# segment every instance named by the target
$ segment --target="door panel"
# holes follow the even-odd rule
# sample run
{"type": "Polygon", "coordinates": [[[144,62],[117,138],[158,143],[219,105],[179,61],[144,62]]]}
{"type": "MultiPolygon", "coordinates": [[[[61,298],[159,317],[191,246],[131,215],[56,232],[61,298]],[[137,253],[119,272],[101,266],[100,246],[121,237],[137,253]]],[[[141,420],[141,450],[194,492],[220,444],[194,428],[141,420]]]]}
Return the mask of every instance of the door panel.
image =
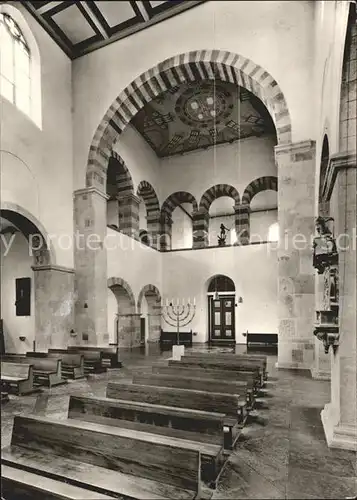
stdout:
{"type": "Polygon", "coordinates": [[[210,336],[212,341],[224,341],[235,342],[235,323],[234,319],[235,305],[235,298],[234,294],[229,296],[220,296],[218,300],[214,300],[213,297],[209,297],[210,325],[210,336]]]}

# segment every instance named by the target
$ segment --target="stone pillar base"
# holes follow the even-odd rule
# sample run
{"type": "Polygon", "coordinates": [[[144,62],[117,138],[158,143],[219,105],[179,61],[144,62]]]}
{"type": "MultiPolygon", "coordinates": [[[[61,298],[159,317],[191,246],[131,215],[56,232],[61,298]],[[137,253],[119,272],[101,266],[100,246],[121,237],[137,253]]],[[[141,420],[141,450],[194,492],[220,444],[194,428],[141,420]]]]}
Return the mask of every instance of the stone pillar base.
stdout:
{"type": "Polygon", "coordinates": [[[321,419],[323,426],[327,443],[329,447],[333,448],[337,448],[346,450],[357,451],[357,426],[345,426],[335,425],[335,419],[333,415],[333,409],[331,403],[327,403],[321,413],[321,419]]]}
{"type": "Polygon", "coordinates": [[[327,381],[331,380],[331,372],[329,371],[319,370],[315,368],[311,368],[311,374],[313,379],[320,380],[327,380],[327,381]]]}

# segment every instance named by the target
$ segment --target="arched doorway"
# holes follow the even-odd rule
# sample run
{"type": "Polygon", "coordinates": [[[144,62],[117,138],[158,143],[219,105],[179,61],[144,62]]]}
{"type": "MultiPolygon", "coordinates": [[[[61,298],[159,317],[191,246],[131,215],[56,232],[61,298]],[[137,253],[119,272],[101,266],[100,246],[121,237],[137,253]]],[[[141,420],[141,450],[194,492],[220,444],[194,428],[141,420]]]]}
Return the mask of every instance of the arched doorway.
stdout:
{"type": "Polygon", "coordinates": [[[1,287],[1,342],[3,351],[10,353],[23,353],[34,349],[45,350],[52,345],[52,328],[47,327],[50,319],[55,322],[54,316],[56,312],[51,301],[50,289],[52,272],[55,259],[53,249],[49,249],[47,245],[48,240],[46,232],[31,214],[17,205],[2,202],[0,211],[1,287]]]}
{"type": "Polygon", "coordinates": [[[108,314],[109,334],[114,344],[122,348],[129,348],[139,346],[140,342],[139,316],[135,311],[135,299],[129,284],[120,278],[110,278],[108,281],[109,296],[108,297],[108,314]]]}
{"type": "Polygon", "coordinates": [[[143,344],[153,342],[158,342],[160,338],[161,322],[161,296],[159,290],[153,285],[148,284],[141,291],[138,298],[137,305],[138,314],[140,314],[141,343],[143,344]]]}
{"type": "Polygon", "coordinates": [[[235,286],[233,281],[228,277],[224,275],[215,275],[209,282],[207,295],[208,299],[208,313],[209,335],[209,343],[214,344],[235,344],[235,286]]]}

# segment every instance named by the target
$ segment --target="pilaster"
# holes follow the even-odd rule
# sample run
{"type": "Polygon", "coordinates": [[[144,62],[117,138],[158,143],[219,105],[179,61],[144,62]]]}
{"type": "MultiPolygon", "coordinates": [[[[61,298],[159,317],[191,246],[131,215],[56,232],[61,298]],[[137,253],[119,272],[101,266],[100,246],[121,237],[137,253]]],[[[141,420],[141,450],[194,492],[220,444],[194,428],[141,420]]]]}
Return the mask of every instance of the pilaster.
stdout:
{"type": "Polygon", "coordinates": [[[160,220],[160,250],[162,251],[171,250],[172,240],[172,226],[173,222],[171,217],[167,214],[162,214],[160,220]]]}
{"type": "Polygon", "coordinates": [[[330,447],[347,449],[357,451],[357,313],[356,309],[357,295],[356,234],[356,219],[357,215],[356,204],[357,172],[356,153],[341,153],[333,156],[331,169],[335,169],[331,176],[335,181],[330,183],[330,191],[337,202],[330,205],[335,222],[336,243],[339,256],[339,345],[332,355],[331,378],[331,402],[325,406],[321,416],[327,442],[330,447]]]}
{"type": "Polygon", "coordinates": [[[278,299],[279,333],[278,368],[310,369],[313,361],[314,351],[313,329],[315,301],[314,269],[312,265],[312,240],[314,232],[315,158],[315,141],[309,140],[275,147],[275,156],[278,169],[278,218],[280,234],[279,239],[278,262],[278,299]]]}
{"type": "Polygon", "coordinates": [[[138,237],[139,231],[139,211],[140,199],[136,196],[129,192],[128,194],[120,196],[118,200],[119,220],[119,230],[123,233],[129,236],[134,237],[138,237]]]}
{"type": "Polygon", "coordinates": [[[77,297],[75,305],[75,312],[77,340],[80,344],[84,340],[90,345],[105,345],[109,339],[107,328],[107,251],[105,247],[107,228],[106,220],[107,214],[106,208],[107,196],[101,191],[94,187],[79,190],[74,193],[74,216],[75,236],[74,240],[75,290],[77,297]]]}
{"type": "Polygon", "coordinates": [[[35,334],[36,350],[46,351],[50,348],[66,348],[70,342],[70,331],[75,328],[74,311],[74,305],[75,301],[74,292],[74,270],[69,268],[53,265],[36,265],[32,267],[34,275],[35,313],[35,334]]]}

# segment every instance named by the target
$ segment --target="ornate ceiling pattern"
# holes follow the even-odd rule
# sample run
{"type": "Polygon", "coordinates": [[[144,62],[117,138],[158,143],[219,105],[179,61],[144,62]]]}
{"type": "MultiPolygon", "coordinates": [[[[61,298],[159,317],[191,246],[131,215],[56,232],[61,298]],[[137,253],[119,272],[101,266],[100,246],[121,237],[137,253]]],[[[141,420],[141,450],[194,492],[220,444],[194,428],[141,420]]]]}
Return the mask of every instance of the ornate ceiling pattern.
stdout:
{"type": "Polygon", "coordinates": [[[159,157],[165,157],[225,143],[230,143],[237,140],[253,136],[259,137],[268,134],[275,134],[275,127],[269,114],[262,102],[247,90],[232,83],[209,80],[198,83],[183,84],[159,96],[141,109],[133,119],[131,123],[144,138],[159,157]]]}
{"type": "Polygon", "coordinates": [[[76,58],[152,25],[197,5],[201,4],[204,0],[196,1],[181,0],[153,1],[146,0],[138,1],[112,1],[24,1],[23,3],[27,9],[40,23],[72,60],[76,58]]]}

